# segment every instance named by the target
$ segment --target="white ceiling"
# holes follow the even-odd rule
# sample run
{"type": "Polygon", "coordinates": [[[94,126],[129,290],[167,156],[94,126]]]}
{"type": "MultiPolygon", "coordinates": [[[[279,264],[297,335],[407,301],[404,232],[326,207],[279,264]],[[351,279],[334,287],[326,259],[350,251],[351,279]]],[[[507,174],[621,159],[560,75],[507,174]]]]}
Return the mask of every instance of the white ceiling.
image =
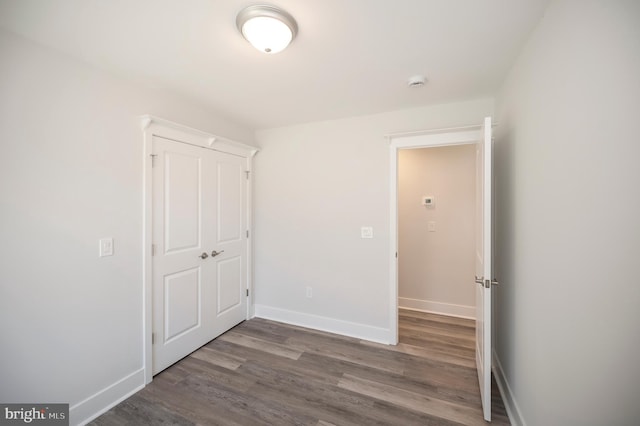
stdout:
{"type": "Polygon", "coordinates": [[[117,74],[153,87],[172,91],[207,105],[236,121],[252,128],[272,127],[381,112],[494,95],[525,40],[541,17],[549,0],[268,0],[267,3],[282,7],[295,17],[299,26],[298,36],[285,52],[269,56],[259,52],[244,40],[235,27],[235,17],[242,8],[256,2],[241,0],[0,0],[0,27],[62,51],[117,74]],[[416,74],[426,74],[427,84],[420,89],[406,87],[407,78],[416,74]]]}

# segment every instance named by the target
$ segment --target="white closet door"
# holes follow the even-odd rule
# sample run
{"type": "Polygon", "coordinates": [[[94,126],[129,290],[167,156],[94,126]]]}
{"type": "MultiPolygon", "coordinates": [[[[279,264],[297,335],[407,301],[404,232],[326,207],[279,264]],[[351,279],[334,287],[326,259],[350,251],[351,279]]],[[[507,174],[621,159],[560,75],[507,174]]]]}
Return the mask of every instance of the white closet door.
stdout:
{"type": "Polygon", "coordinates": [[[153,172],[153,242],[154,246],[153,265],[153,374],[158,373],[246,318],[246,275],[246,241],[241,231],[246,223],[246,183],[242,180],[244,159],[215,151],[155,136],[153,140],[154,167],[153,172]]]}
{"type": "Polygon", "coordinates": [[[235,155],[216,152],[214,157],[217,188],[215,192],[217,211],[214,219],[216,224],[214,249],[221,253],[213,258],[216,268],[217,298],[215,308],[215,317],[214,332],[216,336],[226,331],[246,318],[247,312],[247,256],[246,241],[247,220],[246,187],[247,178],[245,173],[246,165],[246,159],[235,155]]]}

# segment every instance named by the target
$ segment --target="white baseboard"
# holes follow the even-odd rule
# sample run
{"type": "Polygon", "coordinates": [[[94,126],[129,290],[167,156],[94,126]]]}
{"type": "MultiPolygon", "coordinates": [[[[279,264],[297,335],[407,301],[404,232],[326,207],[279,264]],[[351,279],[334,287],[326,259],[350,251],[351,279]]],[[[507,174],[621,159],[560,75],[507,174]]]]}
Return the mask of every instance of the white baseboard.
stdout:
{"type": "Polygon", "coordinates": [[[519,408],[512,391],[507,381],[501,364],[496,352],[493,351],[492,359],[493,357],[492,369],[510,421],[513,426],[526,426],[526,423],[519,408]]]}
{"type": "Polygon", "coordinates": [[[364,324],[357,323],[305,313],[256,304],[255,307],[255,316],[257,317],[309,328],[380,343],[387,344],[391,344],[391,333],[389,329],[369,326],[364,324]]]}
{"type": "Polygon", "coordinates": [[[82,401],[70,407],[70,425],[84,425],[96,418],[144,387],[144,369],[143,367],[82,401]]]}
{"type": "Polygon", "coordinates": [[[407,298],[399,297],[398,300],[399,308],[414,310],[463,318],[471,319],[475,319],[475,307],[471,306],[451,304],[426,300],[407,298]]]}

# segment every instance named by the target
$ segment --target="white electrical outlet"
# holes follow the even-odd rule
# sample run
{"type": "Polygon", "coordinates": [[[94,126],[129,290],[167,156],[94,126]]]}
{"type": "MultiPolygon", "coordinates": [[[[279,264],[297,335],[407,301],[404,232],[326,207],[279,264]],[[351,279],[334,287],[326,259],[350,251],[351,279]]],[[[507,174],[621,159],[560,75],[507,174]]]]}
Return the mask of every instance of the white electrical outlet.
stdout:
{"type": "Polygon", "coordinates": [[[429,221],[427,225],[428,225],[428,232],[435,232],[436,230],[436,222],[434,221],[429,221]]]}
{"type": "Polygon", "coordinates": [[[361,238],[373,238],[373,228],[371,227],[361,227],[361,238]]]}
{"type": "Polygon", "coordinates": [[[99,257],[112,256],[114,251],[113,246],[113,238],[108,237],[110,238],[104,238],[99,240],[99,257]]]}

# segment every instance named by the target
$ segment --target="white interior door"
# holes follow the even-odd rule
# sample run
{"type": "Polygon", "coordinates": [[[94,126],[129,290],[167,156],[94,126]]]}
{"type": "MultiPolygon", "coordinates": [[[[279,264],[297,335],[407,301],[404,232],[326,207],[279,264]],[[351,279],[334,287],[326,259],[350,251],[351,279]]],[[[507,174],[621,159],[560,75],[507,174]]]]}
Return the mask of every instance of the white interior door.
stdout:
{"type": "Polygon", "coordinates": [[[218,336],[245,319],[247,314],[247,275],[246,236],[247,224],[246,185],[247,179],[245,173],[246,159],[230,154],[216,152],[214,157],[217,188],[215,194],[217,198],[216,203],[215,225],[216,227],[214,248],[221,253],[214,258],[216,273],[216,295],[214,334],[218,336]]]}
{"type": "Polygon", "coordinates": [[[475,266],[476,308],[476,362],[484,416],[487,421],[491,421],[491,335],[492,325],[491,321],[492,251],[492,233],[491,229],[492,211],[492,152],[491,117],[487,117],[484,121],[480,140],[477,144],[476,153],[476,258],[475,266]]]}
{"type": "Polygon", "coordinates": [[[153,374],[158,373],[246,318],[246,240],[242,231],[246,225],[246,182],[244,178],[244,158],[154,136],[153,141],[154,166],[153,171],[153,286],[153,374]]]}

